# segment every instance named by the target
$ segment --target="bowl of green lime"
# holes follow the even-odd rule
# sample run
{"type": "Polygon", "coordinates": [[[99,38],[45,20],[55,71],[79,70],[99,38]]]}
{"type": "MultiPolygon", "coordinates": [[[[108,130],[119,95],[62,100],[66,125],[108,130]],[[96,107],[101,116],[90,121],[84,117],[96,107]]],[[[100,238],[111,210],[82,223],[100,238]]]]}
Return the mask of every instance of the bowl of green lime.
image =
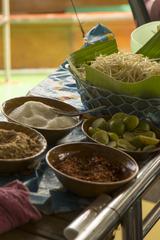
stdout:
{"type": "Polygon", "coordinates": [[[156,127],[150,122],[146,120],[140,119],[138,116],[134,115],[127,114],[123,112],[118,112],[111,116],[92,117],[84,121],[82,125],[82,131],[86,136],[88,140],[104,145],[121,150],[129,154],[137,160],[145,160],[152,156],[160,151],[160,130],[156,127]]]}

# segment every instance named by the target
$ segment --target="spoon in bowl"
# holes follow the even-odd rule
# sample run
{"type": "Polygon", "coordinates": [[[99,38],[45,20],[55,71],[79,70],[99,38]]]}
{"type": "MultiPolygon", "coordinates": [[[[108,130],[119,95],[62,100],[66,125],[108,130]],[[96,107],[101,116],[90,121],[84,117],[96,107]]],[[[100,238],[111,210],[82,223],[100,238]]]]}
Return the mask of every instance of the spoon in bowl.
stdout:
{"type": "Polygon", "coordinates": [[[56,108],[51,108],[56,114],[61,115],[75,117],[73,116],[78,116],[86,114],[98,112],[98,111],[103,110],[107,107],[105,106],[101,106],[87,110],[82,111],[76,110],[78,111],[67,111],[56,108]]]}

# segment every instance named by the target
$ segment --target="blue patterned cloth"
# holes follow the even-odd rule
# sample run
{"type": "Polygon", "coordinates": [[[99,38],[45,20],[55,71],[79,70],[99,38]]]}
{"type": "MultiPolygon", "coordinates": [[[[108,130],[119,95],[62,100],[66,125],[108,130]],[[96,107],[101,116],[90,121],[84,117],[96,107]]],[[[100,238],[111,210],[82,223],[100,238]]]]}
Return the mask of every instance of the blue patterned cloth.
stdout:
{"type": "Polygon", "coordinates": [[[83,105],[81,101],[79,93],[78,94],[76,83],[68,69],[68,63],[66,60],[62,65],[45,80],[43,81],[37,86],[31,90],[28,94],[34,95],[47,97],[50,98],[54,98],[63,101],[72,105],[78,109],[80,110],[84,109],[83,105]]]}
{"type": "MultiPolygon", "coordinates": [[[[30,190],[30,201],[40,209],[43,213],[48,214],[56,213],[61,212],[67,212],[81,209],[87,206],[93,199],[82,198],[77,196],[63,188],[62,184],[58,180],[52,170],[46,164],[45,160],[43,160],[40,165],[33,170],[28,171],[11,175],[0,176],[0,186],[1,186],[16,179],[18,179],[24,183],[30,190]]],[[[45,80],[43,81],[29,92],[28,95],[33,95],[42,96],[50,98],[55,98],[68,103],[80,110],[84,110],[85,109],[81,101],[79,93],[78,94],[76,83],[68,69],[68,64],[66,60],[62,65],[45,80]]],[[[108,29],[101,25],[97,25],[86,35],[86,39],[88,39],[88,42],[103,41],[104,37],[106,39],[107,34],[112,32],[108,29]]],[[[76,141],[84,141],[85,137],[79,127],[78,129],[73,130],[70,134],[60,141],[59,144],[64,143],[76,141]]]]}
{"type": "MultiPolygon", "coordinates": [[[[43,213],[48,214],[63,212],[68,212],[77,210],[82,209],[88,205],[93,199],[81,198],[71,193],[64,189],[62,185],[57,178],[52,170],[47,165],[44,159],[39,166],[34,169],[23,172],[10,175],[6,175],[0,176],[0,187],[11,181],[18,179],[24,183],[30,190],[30,201],[40,209],[43,213]]],[[[72,105],[79,109],[84,109],[79,96],[76,85],[75,81],[68,70],[68,65],[65,61],[58,69],[45,80],[41,82],[38,86],[31,90],[29,94],[42,96],[52,98],[56,98],[63,101],[67,102],[72,105]]],[[[80,128],[74,130],[57,144],[58,144],[76,141],[83,141],[85,138],[80,128]]]]}

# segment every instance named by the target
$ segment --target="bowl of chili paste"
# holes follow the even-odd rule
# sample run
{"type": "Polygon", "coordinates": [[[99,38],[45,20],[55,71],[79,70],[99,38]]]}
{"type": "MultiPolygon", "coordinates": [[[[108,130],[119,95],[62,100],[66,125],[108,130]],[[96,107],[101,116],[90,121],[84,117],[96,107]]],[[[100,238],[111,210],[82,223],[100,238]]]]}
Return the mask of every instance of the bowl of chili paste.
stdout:
{"type": "Polygon", "coordinates": [[[94,143],[83,142],[79,143],[64,144],[57,146],[53,148],[48,152],[46,156],[46,160],[48,164],[53,170],[57,177],[66,188],[71,191],[81,196],[87,197],[91,197],[96,196],[102,193],[109,193],[114,192],[122,187],[126,184],[133,180],[136,176],[139,169],[137,164],[135,160],[130,156],[122,151],[105,146],[94,143]]]}

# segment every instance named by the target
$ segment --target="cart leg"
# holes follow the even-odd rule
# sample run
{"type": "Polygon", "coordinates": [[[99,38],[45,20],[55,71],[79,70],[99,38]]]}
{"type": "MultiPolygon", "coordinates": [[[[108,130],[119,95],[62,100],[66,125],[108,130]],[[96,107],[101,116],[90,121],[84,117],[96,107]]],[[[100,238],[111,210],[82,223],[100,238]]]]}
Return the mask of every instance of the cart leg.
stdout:
{"type": "Polygon", "coordinates": [[[134,205],[130,208],[123,218],[122,223],[122,234],[123,240],[143,240],[142,222],[142,212],[141,199],[138,199],[134,205]]]}

